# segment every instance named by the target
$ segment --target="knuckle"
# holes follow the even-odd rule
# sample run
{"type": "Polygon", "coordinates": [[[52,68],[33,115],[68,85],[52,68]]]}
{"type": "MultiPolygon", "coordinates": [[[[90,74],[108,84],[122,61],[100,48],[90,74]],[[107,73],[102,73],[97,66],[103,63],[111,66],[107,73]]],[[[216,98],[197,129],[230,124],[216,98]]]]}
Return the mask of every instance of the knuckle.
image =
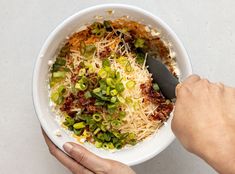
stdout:
{"type": "Polygon", "coordinates": [[[77,160],[82,163],[83,162],[84,162],[86,158],[86,154],[82,151],[76,151],[73,147],[71,150],[71,155],[75,157],[76,157],[77,160]]]}
{"type": "Polygon", "coordinates": [[[207,79],[203,79],[200,81],[204,84],[209,84],[209,81],[207,79]]]}
{"type": "Polygon", "coordinates": [[[49,148],[49,151],[51,155],[55,156],[56,154],[57,149],[55,148],[49,148]]]}
{"type": "Polygon", "coordinates": [[[171,128],[175,135],[177,136],[178,129],[181,127],[179,124],[178,120],[175,116],[174,114],[174,116],[171,123],[171,128]]]}
{"type": "Polygon", "coordinates": [[[194,74],[189,77],[191,79],[196,79],[200,78],[198,75],[194,74]]]}
{"type": "Polygon", "coordinates": [[[219,82],[217,85],[219,88],[223,90],[225,88],[224,84],[219,82]]]}
{"type": "Polygon", "coordinates": [[[214,83],[216,84],[211,84],[210,87],[210,89],[216,92],[217,93],[221,93],[224,89],[224,85],[221,83],[214,83]]]}
{"type": "Polygon", "coordinates": [[[104,168],[104,173],[108,173],[107,174],[111,172],[113,164],[114,165],[116,165],[111,163],[113,162],[109,163],[111,162],[107,162],[104,168]]]}
{"type": "Polygon", "coordinates": [[[182,85],[177,91],[177,95],[180,96],[182,96],[187,95],[190,90],[188,86],[186,85],[182,85]]]}

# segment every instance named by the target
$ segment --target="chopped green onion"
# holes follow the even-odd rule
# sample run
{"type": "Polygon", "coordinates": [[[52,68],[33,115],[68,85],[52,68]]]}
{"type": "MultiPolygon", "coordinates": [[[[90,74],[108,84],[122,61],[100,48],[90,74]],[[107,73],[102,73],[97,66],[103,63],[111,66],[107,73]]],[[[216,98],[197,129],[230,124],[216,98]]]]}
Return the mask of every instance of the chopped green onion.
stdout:
{"type": "Polygon", "coordinates": [[[111,96],[116,96],[118,93],[119,92],[115,89],[114,89],[110,91],[111,96]]]}
{"type": "Polygon", "coordinates": [[[103,95],[106,94],[106,90],[102,90],[101,92],[103,95]]]}
{"type": "Polygon", "coordinates": [[[89,130],[92,131],[92,132],[96,130],[97,126],[96,124],[89,124],[89,130]]]}
{"type": "Polygon", "coordinates": [[[101,94],[100,92],[98,93],[94,93],[93,91],[94,97],[95,97],[100,100],[106,101],[110,101],[110,98],[101,94]]]}
{"type": "Polygon", "coordinates": [[[90,45],[86,45],[85,50],[85,51],[91,53],[89,52],[94,52],[96,50],[96,46],[92,44],[90,45]]]}
{"type": "Polygon", "coordinates": [[[83,68],[79,70],[79,74],[77,75],[81,76],[84,76],[86,72],[86,70],[87,69],[83,68]]]}
{"type": "Polygon", "coordinates": [[[124,111],[120,111],[119,114],[120,119],[122,119],[126,116],[126,112],[124,111]]]}
{"type": "Polygon", "coordinates": [[[74,129],[81,129],[85,127],[85,125],[86,127],[85,122],[78,122],[80,123],[76,123],[73,125],[74,129]]]}
{"type": "Polygon", "coordinates": [[[117,96],[118,100],[122,103],[125,103],[125,100],[122,96],[118,95],[117,96]]]}
{"type": "Polygon", "coordinates": [[[107,73],[112,74],[114,72],[110,69],[112,68],[107,66],[105,67],[104,68],[104,69],[107,73]]]}
{"type": "Polygon", "coordinates": [[[136,139],[136,135],[133,133],[129,133],[128,136],[129,139],[131,140],[136,139]]]}
{"type": "Polygon", "coordinates": [[[144,46],[145,40],[141,38],[137,38],[134,43],[134,46],[137,48],[143,48],[144,46]]]}
{"type": "Polygon", "coordinates": [[[98,141],[95,141],[95,147],[97,148],[101,148],[103,143],[98,141]]]}
{"type": "Polygon", "coordinates": [[[64,85],[61,85],[57,90],[57,91],[59,94],[63,94],[66,90],[64,85]]]}
{"type": "Polygon", "coordinates": [[[99,29],[97,28],[96,28],[91,31],[93,35],[94,34],[98,36],[103,36],[105,33],[106,32],[104,28],[99,29]]]}
{"type": "Polygon", "coordinates": [[[63,124],[66,126],[70,126],[74,125],[74,121],[75,123],[74,119],[69,116],[66,116],[65,118],[65,122],[63,124]]]}
{"type": "Polygon", "coordinates": [[[106,132],[106,126],[105,125],[101,125],[100,128],[103,132],[106,132]]]}
{"type": "Polygon", "coordinates": [[[53,72],[52,76],[55,78],[64,78],[65,76],[65,72],[63,71],[56,71],[58,72],[53,72]]]}
{"type": "Polygon", "coordinates": [[[128,61],[126,57],[122,56],[120,56],[117,60],[117,62],[123,66],[125,66],[126,65],[128,61]]]}
{"type": "Polygon", "coordinates": [[[117,100],[117,98],[113,96],[113,98],[112,96],[110,101],[112,102],[110,103],[115,103],[117,100]]]}
{"type": "Polygon", "coordinates": [[[78,82],[81,83],[87,83],[88,81],[87,77],[83,76],[82,77],[78,82]]]}
{"type": "Polygon", "coordinates": [[[119,83],[115,85],[115,89],[119,92],[125,91],[123,90],[125,89],[123,83],[119,83]]]}
{"type": "Polygon", "coordinates": [[[104,59],[102,62],[102,66],[105,67],[110,67],[111,63],[110,63],[109,59],[104,59]]]}
{"type": "Polygon", "coordinates": [[[102,116],[100,114],[96,113],[94,114],[93,114],[92,118],[97,122],[101,121],[102,120],[102,116]]]}
{"type": "Polygon", "coordinates": [[[112,142],[109,142],[108,145],[109,150],[110,149],[114,149],[114,146],[112,142]]]}
{"type": "Polygon", "coordinates": [[[119,139],[115,137],[113,137],[112,140],[113,144],[115,144],[119,142],[119,139]]]}
{"type": "Polygon", "coordinates": [[[63,95],[62,97],[61,94],[56,91],[57,92],[52,93],[50,97],[53,102],[57,104],[61,104],[64,98],[63,99],[63,95]]]}
{"type": "Polygon", "coordinates": [[[50,87],[52,87],[63,79],[60,78],[56,78],[52,77],[50,80],[50,87]]]}
{"type": "Polygon", "coordinates": [[[126,27],[123,28],[119,31],[123,33],[123,34],[127,34],[130,29],[126,27]]]}
{"type": "Polygon", "coordinates": [[[155,91],[159,91],[160,88],[159,87],[157,83],[153,83],[153,88],[155,91]]]}
{"type": "Polygon", "coordinates": [[[133,105],[134,109],[138,110],[140,107],[140,106],[139,102],[134,102],[133,105]]]}
{"type": "Polygon", "coordinates": [[[109,85],[106,89],[106,95],[110,95],[110,87],[109,85]]]}
{"type": "Polygon", "coordinates": [[[111,134],[109,133],[105,133],[103,134],[104,140],[109,141],[111,140],[111,134]]]}
{"type": "Polygon", "coordinates": [[[139,52],[136,54],[137,58],[136,56],[136,61],[137,63],[142,65],[144,62],[145,58],[145,54],[143,52],[139,52]]]}
{"type": "Polygon", "coordinates": [[[102,69],[98,72],[98,76],[102,78],[106,78],[108,74],[104,69],[102,69]]]}
{"type": "Polygon", "coordinates": [[[98,128],[94,131],[94,135],[95,135],[100,131],[102,130],[99,128],[98,128]]]}
{"type": "Polygon", "coordinates": [[[106,125],[105,126],[109,125],[109,122],[107,121],[102,121],[102,125],[106,125]]]}
{"type": "Polygon", "coordinates": [[[110,104],[106,106],[109,108],[107,109],[116,109],[117,107],[117,105],[115,104],[110,104]]]}
{"type": "Polygon", "coordinates": [[[119,81],[121,80],[121,77],[120,72],[116,71],[115,77],[116,75],[116,80],[119,81]]]}
{"type": "Polygon", "coordinates": [[[96,100],[95,105],[96,106],[101,106],[105,105],[105,101],[96,100]]]}
{"type": "Polygon", "coordinates": [[[91,93],[92,92],[86,91],[84,95],[86,99],[87,99],[92,97],[91,93]]]}
{"type": "Polygon", "coordinates": [[[102,133],[98,133],[97,136],[98,139],[104,141],[104,134],[102,133]]]}
{"type": "Polygon", "coordinates": [[[89,86],[84,83],[76,83],[75,86],[76,89],[83,91],[87,89],[88,87],[89,86]]]}
{"type": "Polygon", "coordinates": [[[133,70],[129,61],[128,60],[125,66],[125,71],[127,72],[131,72],[133,70]]]}
{"type": "Polygon", "coordinates": [[[102,90],[100,88],[96,88],[94,89],[93,90],[94,93],[98,93],[102,90]]]}
{"type": "Polygon", "coordinates": [[[103,24],[106,29],[107,30],[108,30],[112,29],[111,24],[111,22],[110,21],[106,21],[106,19],[103,23],[103,24]]]}
{"type": "Polygon", "coordinates": [[[116,128],[120,127],[122,123],[121,122],[120,120],[113,120],[111,123],[111,125],[115,128],[116,128]]]}
{"type": "Polygon", "coordinates": [[[96,46],[92,44],[90,45],[86,45],[85,48],[85,52],[84,56],[87,57],[89,57],[93,55],[96,49],[96,46]]]}
{"type": "Polygon", "coordinates": [[[83,130],[82,129],[76,130],[78,129],[73,129],[73,133],[74,131],[75,135],[80,136],[81,135],[83,130]]]}
{"type": "Polygon", "coordinates": [[[135,86],[135,82],[130,80],[130,82],[129,80],[126,84],[126,87],[129,89],[131,89],[135,86]]]}
{"type": "Polygon", "coordinates": [[[126,97],[126,99],[125,99],[128,104],[132,104],[133,101],[132,100],[130,97],[126,97]]]}
{"type": "Polygon", "coordinates": [[[108,143],[103,143],[102,147],[105,149],[108,149],[109,147],[108,143]]]}
{"type": "Polygon", "coordinates": [[[58,65],[63,66],[66,64],[66,60],[62,58],[60,58],[58,57],[55,62],[54,64],[58,65]]]}
{"type": "Polygon", "coordinates": [[[111,133],[113,133],[115,137],[120,138],[121,136],[121,134],[119,132],[115,131],[113,132],[111,133]]]}
{"type": "Polygon", "coordinates": [[[111,78],[107,78],[106,81],[107,85],[113,88],[115,88],[115,83],[113,79],[111,78]]]}
{"type": "Polygon", "coordinates": [[[50,97],[53,102],[56,103],[56,101],[57,101],[59,97],[59,93],[57,92],[53,92],[55,93],[52,93],[50,97]]]}
{"type": "Polygon", "coordinates": [[[117,149],[121,149],[122,147],[121,143],[117,143],[116,145],[115,143],[115,148],[117,149]]]}

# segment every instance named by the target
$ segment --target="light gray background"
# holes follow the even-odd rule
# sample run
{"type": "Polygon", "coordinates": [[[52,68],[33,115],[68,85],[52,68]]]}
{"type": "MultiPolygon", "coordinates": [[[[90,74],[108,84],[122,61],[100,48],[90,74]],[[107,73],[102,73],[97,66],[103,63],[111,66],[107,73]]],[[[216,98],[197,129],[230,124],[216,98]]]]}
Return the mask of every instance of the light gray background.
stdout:
{"type": "MultiPolygon", "coordinates": [[[[140,0],[122,0],[118,1],[104,0],[23,0],[0,0],[0,107],[0,173],[3,174],[66,174],[70,172],[61,165],[50,155],[41,135],[39,124],[34,111],[31,93],[33,67],[38,53],[45,40],[49,34],[60,22],[81,9],[102,3],[115,2],[132,4],[143,8],[162,18],[178,35],[184,44],[189,54],[195,72],[214,81],[222,81],[231,86],[235,86],[235,78],[233,77],[235,72],[235,51],[234,47],[235,37],[234,33],[235,27],[235,1],[231,0],[140,0]]],[[[154,173],[163,174],[211,174],[215,173],[210,167],[198,158],[186,152],[181,146],[177,140],[164,151],[156,157],[140,165],[134,167],[137,173],[154,174],[154,173]]]]}

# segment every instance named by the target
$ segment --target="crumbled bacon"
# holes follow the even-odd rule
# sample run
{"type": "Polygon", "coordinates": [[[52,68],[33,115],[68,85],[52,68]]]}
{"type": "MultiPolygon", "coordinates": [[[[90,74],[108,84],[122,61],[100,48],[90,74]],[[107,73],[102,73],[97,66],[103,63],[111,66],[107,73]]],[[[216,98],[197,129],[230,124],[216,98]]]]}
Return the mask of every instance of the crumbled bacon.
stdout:
{"type": "Polygon", "coordinates": [[[80,93],[79,91],[77,95],[79,103],[83,106],[92,105],[94,105],[95,101],[95,99],[93,98],[87,98],[89,99],[85,98],[84,94],[86,94],[84,92],[80,91],[80,93]]]}
{"type": "Polygon", "coordinates": [[[142,92],[145,96],[144,101],[150,101],[154,103],[158,106],[156,110],[150,117],[151,120],[157,120],[166,121],[173,109],[173,104],[171,103],[166,103],[166,100],[162,94],[158,92],[153,90],[151,83],[146,83],[148,84],[141,84],[140,87],[142,91],[142,92]]]}
{"type": "Polygon", "coordinates": [[[156,120],[166,121],[173,109],[173,105],[172,103],[166,104],[168,103],[163,103],[159,105],[157,109],[150,117],[151,119],[156,120]]]}
{"type": "Polygon", "coordinates": [[[63,111],[69,112],[73,103],[73,102],[75,98],[75,97],[72,93],[67,97],[66,97],[63,104],[60,109],[63,111]]]}
{"type": "Polygon", "coordinates": [[[109,55],[111,51],[112,50],[108,47],[105,47],[104,50],[99,53],[100,58],[103,59],[109,56],[109,55]]]}
{"type": "Polygon", "coordinates": [[[87,112],[91,113],[100,112],[104,112],[104,108],[100,107],[90,104],[86,106],[86,108],[87,112]]]}

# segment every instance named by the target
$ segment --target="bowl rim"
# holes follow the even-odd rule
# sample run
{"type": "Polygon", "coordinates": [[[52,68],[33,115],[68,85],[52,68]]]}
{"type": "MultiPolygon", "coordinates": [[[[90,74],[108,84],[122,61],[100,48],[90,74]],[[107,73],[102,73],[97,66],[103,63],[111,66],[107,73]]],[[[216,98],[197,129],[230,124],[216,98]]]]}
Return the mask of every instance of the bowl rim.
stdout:
{"type": "MultiPolygon", "coordinates": [[[[169,26],[169,25],[162,20],[162,19],[155,15],[139,7],[131,5],[116,3],[107,3],[105,4],[97,5],[86,8],[79,11],[68,17],[61,22],[56,27],[49,35],[46,40],[45,40],[41,49],[34,64],[34,69],[32,78],[32,96],[34,107],[36,114],[41,126],[47,135],[56,146],[58,146],[57,142],[54,136],[52,136],[52,133],[47,131],[49,130],[45,127],[45,121],[43,118],[43,113],[39,106],[38,101],[39,103],[38,96],[38,76],[40,68],[40,66],[42,62],[41,58],[45,51],[49,46],[51,42],[58,32],[62,29],[75,18],[78,16],[82,16],[86,13],[92,12],[93,10],[105,8],[121,8],[135,11],[140,14],[148,16],[159,23],[159,25],[163,27],[171,36],[176,42],[179,47],[181,52],[185,58],[184,61],[189,72],[189,74],[192,74],[193,70],[192,69],[192,65],[191,63],[187,52],[181,41],[176,34],[169,26]]],[[[162,146],[158,148],[158,150],[153,151],[144,157],[132,161],[127,164],[131,166],[139,164],[148,160],[152,158],[161,152],[165,149],[173,142],[175,138],[174,134],[172,134],[169,138],[165,140],[165,146],[162,146]]]]}

